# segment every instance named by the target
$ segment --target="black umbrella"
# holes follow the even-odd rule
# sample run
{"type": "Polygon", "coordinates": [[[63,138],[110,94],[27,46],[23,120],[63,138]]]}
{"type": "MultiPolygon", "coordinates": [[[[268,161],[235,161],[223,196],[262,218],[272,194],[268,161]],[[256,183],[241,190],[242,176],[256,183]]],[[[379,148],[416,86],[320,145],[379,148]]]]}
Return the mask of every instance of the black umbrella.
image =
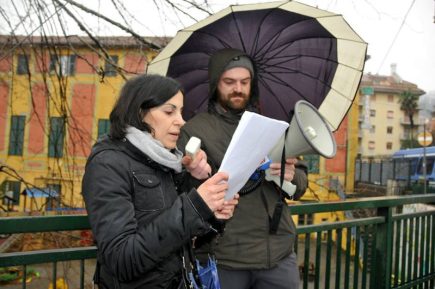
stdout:
{"type": "Polygon", "coordinates": [[[173,77],[182,83],[186,93],[184,115],[186,120],[198,112],[207,110],[208,97],[208,74],[207,69],[209,57],[216,51],[228,47],[240,49],[247,53],[255,62],[259,83],[260,108],[263,115],[287,121],[297,101],[303,99],[314,105],[330,125],[332,129],[336,130],[347,112],[356,94],[362,75],[367,45],[349,26],[342,16],[293,1],[268,2],[267,3],[231,6],[179,32],[149,65],[147,73],[157,73],[173,77]]]}

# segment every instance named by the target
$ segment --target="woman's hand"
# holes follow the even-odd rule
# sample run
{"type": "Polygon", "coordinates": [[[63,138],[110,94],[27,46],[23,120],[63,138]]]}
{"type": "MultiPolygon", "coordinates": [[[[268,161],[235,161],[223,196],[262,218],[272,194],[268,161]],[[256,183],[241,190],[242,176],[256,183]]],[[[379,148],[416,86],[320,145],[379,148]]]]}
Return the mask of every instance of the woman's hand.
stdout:
{"type": "MultiPolygon", "coordinates": [[[[297,158],[287,158],[285,164],[284,179],[289,182],[293,180],[295,172],[295,165],[298,161],[297,158]]],[[[276,163],[272,163],[270,166],[270,174],[280,176],[281,172],[281,163],[277,162],[276,163]]]]}
{"type": "Polygon", "coordinates": [[[226,191],[228,188],[228,174],[223,172],[219,172],[208,179],[197,188],[198,193],[210,209],[215,213],[219,210],[223,210],[225,201],[224,199],[226,191]]]}
{"type": "Polygon", "coordinates": [[[218,219],[227,220],[231,218],[233,216],[236,205],[238,204],[239,196],[240,195],[236,194],[233,199],[232,199],[228,201],[224,201],[224,205],[223,205],[222,209],[216,211],[215,213],[215,217],[218,219]]]}
{"type": "Polygon", "coordinates": [[[185,167],[188,172],[195,178],[199,180],[202,180],[208,178],[211,172],[211,168],[209,164],[207,162],[207,158],[206,154],[203,150],[199,150],[194,159],[193,159],[189,156],[184,156],[182,160],[182,163],[185,167]]]}

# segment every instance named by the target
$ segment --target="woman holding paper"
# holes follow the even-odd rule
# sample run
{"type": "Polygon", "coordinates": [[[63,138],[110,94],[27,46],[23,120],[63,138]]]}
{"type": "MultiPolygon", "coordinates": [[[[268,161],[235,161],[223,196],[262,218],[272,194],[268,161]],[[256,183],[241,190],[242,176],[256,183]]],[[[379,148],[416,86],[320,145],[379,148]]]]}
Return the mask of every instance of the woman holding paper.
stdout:
{"type": "MultiPolygon", "coordinates": [[[[181,114],[183,106],[183,93],[179,83],[170,78],[154,75],[142,75],[126,81],[118,100],[110,115],[111,127],[109,136],[98,141],[94,146],[87,162],[82,189],[91,226],[98,249],[98,262],[95,281],[102,288],[179,288],[183,282],[183,248],[190,245],[190,239],[214,229],[209,225],[216,219],[230,219],[238,200],[224,201],[228,177],[227,173],[218,173],[208,179],[200,186],[187,192],[179,192],[183,179],[182,155],[176,146],[181,127],[185,124],[181,114]]],[[[199,151],[193,160],[189,159],[184,160],[187,171],[196,179],[206,179],[211,171],[203,151],[199,151]]]]}

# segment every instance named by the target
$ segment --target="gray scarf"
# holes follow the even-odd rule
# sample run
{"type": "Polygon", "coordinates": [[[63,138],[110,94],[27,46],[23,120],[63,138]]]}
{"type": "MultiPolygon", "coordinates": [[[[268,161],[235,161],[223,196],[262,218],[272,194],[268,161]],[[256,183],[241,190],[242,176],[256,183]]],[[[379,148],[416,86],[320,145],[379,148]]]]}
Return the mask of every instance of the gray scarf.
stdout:
{"type": "Polygon", "coordinates": [[[169,150],[163,146],[161,142],[152,137],[150,133],[142,131],[134,127],[129,126],[126,130],[126,138],[137,148],[156,162],[167,167],[172,169],[178,173],[180,173],[182,170],[181,160],[183,156],[182,152],[175,148],[173,153],[169,150]]]}

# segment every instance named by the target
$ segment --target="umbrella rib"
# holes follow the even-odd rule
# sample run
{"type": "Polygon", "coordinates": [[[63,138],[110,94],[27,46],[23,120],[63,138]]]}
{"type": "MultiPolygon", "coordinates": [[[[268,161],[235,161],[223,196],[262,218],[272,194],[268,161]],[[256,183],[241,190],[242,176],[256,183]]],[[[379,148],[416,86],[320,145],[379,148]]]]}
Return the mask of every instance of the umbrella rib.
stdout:
{"type": "Polygon", "coordinates": [[[245,44],[242,37],[241,32],[239,27],[238,22],[235,16],[236,13],[235,12],[233,9],[233,6],[230,6],[231,10],[231,15],[235,23],[236,29],[237,29],[237,33],[239,37],[239,39],[243,48],[243,52],[244,50],[246,53],[246,49],[245,44]]]}
{"type": "MultiPolygon", "coordinates": [[[[289,88],[293,90],[298,93],[298,95],[304,99],[304,101],[308,99],[305,97],[298,91],[294,88],[288,85],[288,84],[277,77],[274,74],[279,74],[277,73],[264,73],[262,76],[263,78],[284,86],[289,88]]],[[[297,70],[292,70],[292,72],[297,72],[307,77],[320,82],[326,87],[327,87],[331,90],[344,97],[347,98],[347,96],[341,92],[335,89],[326,82],[321,80],[321,79],[314,77],[310,75],[297,70]]],[[[265,83],[262,79],[258,79],[261,80],[264,85],[265,87],[266,85],[266,81],[265,83]]],[[[289,72],[282,72],[280,73],[286,74],[289,72]]]]}
{"type": "MultiPolygon", "coordinates": [[[[275,60],[275,56],[283,51],[292,45],[292,43],[288,43],[285,45],[280,46],[282,47],[278,47],[274,49],[275,51],[275,53],[274,54],[269,56],[266,58],[264,58],[264,63],[270,61],[270,59],[274,58],[275,60]]],[[[297,56],[295,57],[297,58],[301,56],[299,55],[297,56]]],[[[272,51],[266,51],[270,53],[272,51]]],[[[265,57],[265,53],[264,56],[265,57]]]]}
{"type": "MultiPolygon", "coordinates": [[[[263,84],[263,85],[270,93],[275,99],[278,104],[285,113],[288,119],[288,122],[290,122],[291,111],[286,111],[285,107],[280,100],[275,94],[271,88],[271,86],[261,79],[258,80],[263,84]]],[[[293,90],[304,99],[307,100],[299,92],[292,87],[288,86],[287,87],[293,90]]],[[[273,81],[272,79],[271,81],[273,81]]]]}
{"type": "MultiPolygon", "coordinates": [[[[263,50],[264,51],[260,58],[263,58],[264,54],[268,52],[268,51],[266,48],[266,46],[272,47],[272,45],[279,39],[279,35],[283,32],[281,31],[280,31],[274,35],[271,39],[273,39],[273,41],[268,41],[266,45],[260,48],[262,49],[258,50],[256,55],[255,55],[256,57],[261,50],[263,50]]],[[[261,21],[261,23],[264,23],[265,19],[276,9],[281,9],[281,5],[282,6],[287,3],[285,3],[280,5],[279,6],[269,10],[270,11],[266,14],[265,15],[261,21]]],[[[259,32],[262,26],[263,25],[259,25],[259,29],[257,29],[256,39],[258,40],[259,38],[259,32]]],[[[257,45],[258,41],[256,41],[256,47],[254,48],[257,48],[257,45]]]]}
{"type": "MultiPolygon", "coordinates": [[[[253,56],[256,58],[259,52],[265,48],[265,46],[261,47],[261,48],[258,52],[257,49],[260,37],[259,39],[259,37],[262,26],[262,25],[268,16],[272,13],[274,9],[270,9],[269,12],[264,15],[259,24],[257,29],[257,33],[255,34],[255,38],[253,48],[252,46],[252,51],[249,52],[250,56],[254,50],[257,53],[253,56]]],[[[277,37],[272,37],[276,39],[272,42],[270,41],[269,40],[267,44],[274,45],[272,44],[276,41],[277,37]]]]}
{"type": "MultiPolygon", "coordinates": [[[[289,72],[298,73],[314,80],[318,81],[330,89],[333,89],[328,83],[318,78],[312,76],[299,70],[293,70],[286,68],[284,68],[288,70],[284,72],[280,72],[270,73],[264,72],[262,76],[264,78],[274,82],[290,88],[294,90],[294,88],[288,85],[288,84],[277,77],[274,75],[279,74],[288,74],[289,72]]],[[[301,95],[304,99],[306,99],[305,98],[301,95]]]]}
{"type": "MultiPolygon", "coordinates": [[[[265,48],[270,47],[278,40],[280,35],[282,34],[285,29],[279,31],[270,39],[273,39],[273,41],[271,40],[267,42],[267,45],[263,46],[258,52],[257,50],[257,55],[261,50],[265,51],[263,53],[263,55],[271,52],[265,48]]],[[[324,18],[334,17],[338,17],[343,18],[342,15],[334,14],[336,15],[321,16],[319,17],[306,19],[299,22],[297,23],[302,23],[306,21],[311,21],[324,18]]],[[[356,42],[360,42],[352,39],[342,38],[336,38],[334,39],[340,40],[356,42]]],[[[305,38],[297,39],[298,41],[303,39],[320,38],[318,37],[309,37],[305,38]]],[[[278,9],[281,7],[278,7],[271,9],[271,13],[273,9],[278,9]]],[[[285,27],[287,28],[293,26],[294,24],[290,26],[285,27]]],[[[291,45],[294,41],[290,43],[287,44],[291,45]]],[[[263,18],[262,23],[264,20],[263,18]]],[[[257,36],[258,38],[258,33],[257,36]]]]}
{"type": "MultiPolygon", "coordinates": [[[[284,105],[282,103],[278,97],[273,91],[270,86],[265,82],[260,79],[258,80],[262,83],[263,83],[264,88],[270,92],[270,96],[271,94],[275,99],[279,106],[279,108],[280,106],[283,112],[284,110],[286,117],[287,115],[287,121],[290,122],[291,111],[287,112],[284,105]]],[[[289,87],[292,89],[294,88],[289,87]]]]}

